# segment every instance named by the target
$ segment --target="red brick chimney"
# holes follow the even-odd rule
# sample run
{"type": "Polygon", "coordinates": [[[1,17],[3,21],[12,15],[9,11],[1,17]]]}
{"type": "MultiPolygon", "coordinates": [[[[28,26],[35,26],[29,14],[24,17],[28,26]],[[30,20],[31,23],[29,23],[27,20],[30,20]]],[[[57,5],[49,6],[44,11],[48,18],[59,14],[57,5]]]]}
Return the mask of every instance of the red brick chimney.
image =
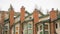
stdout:
{"type": "Polygon", "coordinates": [[[37,34],[37,29],[36,24],[39,20],[38,14],[38,10],[36,8],[33,13],[34,22],[33,26],[34,24],[33,29],[33,34],[37,34]]]}
{"type": "Polygon", "coordinates": [[[9,14],[10,18],[10,26],[13,25],[14,21],[14,11],[12,5],[10,5],[10,16],[9,14]]]}
{"type": "Polygon", "coordinates": [[[25,17],[25,7],[23,5],[21,8],[21,12],[20,17],[21,15],[20,20],[21,18],[21,23],[24,21],[25,17]]]}
{"type": "Polygon", "coordinates": [[[54,9],[53,7],[52,10],[50,12],[50,21],[51,19],[50,26],[50,34],[55,34],[56,33],[55,28],[55,22],[52,22],[57,19],[57,14],[55,10],[54,9]]]}
{"type": "Polygon", "coordinates": [[[10,26],[10,34],[12,34],[11,31],[12,33],[12,28],[11,28],[14,22],[14,11],[12,5],[10,5],[10,7],[9,12],[10,10],[9,14],[10,26]]]}
{"type": "Polygon", "coordinates": [[[53,7],[52,10],[50,12],[50,17],[51,21],[58,19],[57,18],[57,13],[54,9],[53,7]]]}
{"type": "Polygon", "coordinates": [[[21,15],[20,19],[21,23],[20,24],[20,34],[23,34],[23,24],[22,23],[24,22],[25,16],[25,7],[23,5],[21,8],[21,12],[20,17],[21,15]]]}
{"type": "Polygon", "coordinates": [[[35,25],[39,20],[38,11],[36,8],[33,13],[34,21],[35,25]]]}

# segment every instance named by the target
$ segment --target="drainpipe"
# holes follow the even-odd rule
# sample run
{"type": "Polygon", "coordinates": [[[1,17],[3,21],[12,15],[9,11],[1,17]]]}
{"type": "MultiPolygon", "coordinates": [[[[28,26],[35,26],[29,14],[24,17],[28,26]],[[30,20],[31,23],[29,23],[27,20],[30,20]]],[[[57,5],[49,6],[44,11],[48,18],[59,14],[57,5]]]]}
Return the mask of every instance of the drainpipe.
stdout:
{"type": "Polygon", "coordinates": [[[44,28],[45,24],[46,23],[42,23],[43,27],[43,34],[45,34],[45,26],[44,28]]]}
{"type": "Polygon", "coordinates": [[[15,34],[15,24],[14,26],[14,34],[15,34]]]}

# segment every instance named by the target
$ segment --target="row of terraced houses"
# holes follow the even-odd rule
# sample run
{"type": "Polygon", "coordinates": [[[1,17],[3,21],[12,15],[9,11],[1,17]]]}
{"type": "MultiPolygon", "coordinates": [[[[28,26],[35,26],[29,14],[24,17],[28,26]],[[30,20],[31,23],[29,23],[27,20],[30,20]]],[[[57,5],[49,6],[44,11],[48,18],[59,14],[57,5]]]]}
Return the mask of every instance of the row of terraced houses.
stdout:
{"type": "Polygon", "coordinates": [[[51,8],[53,9],[46,14],[46,15],[42,13],[44,11],[41,11],[35,8],[33,12],[34,13],[30,13],[26,11],[24,6],[21,7],[20,12],[15,12],[11,4],[10,7],[8,10],[9,11],[0,11],[0,34],[60,34],[60,14],[59,10],[54,10],[54,8],[51,8]]]}

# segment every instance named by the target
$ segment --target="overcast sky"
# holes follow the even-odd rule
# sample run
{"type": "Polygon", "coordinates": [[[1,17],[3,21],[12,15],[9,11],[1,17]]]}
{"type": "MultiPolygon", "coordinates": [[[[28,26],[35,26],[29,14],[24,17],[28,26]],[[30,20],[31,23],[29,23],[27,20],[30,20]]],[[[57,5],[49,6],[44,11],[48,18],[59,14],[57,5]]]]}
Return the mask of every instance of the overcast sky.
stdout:
{"type": "Polygon", "coordinates": [[[57,7],[60,11],[60,0],[0,0],[0,10],[4,10],[7,11],[10,6],[11,3],[13,7],[16,12],[19,12],[22,5],[23,6],[24,6],[28,12],[32,13],[34,9],[35,8],[40,9],[41,8],[43,13],[46,13],[48,8],[48,10],[52,10],[50,9],[53,8],[57,9],[57,7]]]}

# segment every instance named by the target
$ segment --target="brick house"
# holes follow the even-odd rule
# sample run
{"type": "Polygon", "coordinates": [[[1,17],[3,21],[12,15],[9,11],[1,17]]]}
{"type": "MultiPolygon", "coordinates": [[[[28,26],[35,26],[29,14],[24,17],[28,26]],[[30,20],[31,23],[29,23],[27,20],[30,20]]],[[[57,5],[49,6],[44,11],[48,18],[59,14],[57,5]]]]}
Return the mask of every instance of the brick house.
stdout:
{"type": "MultiPolygon", "coordinates": [[[[1,32],[0,32],[1,34],[59,34],[60,31],[60,12],[58,10],[55,10],[52,8],[52,10],[48,14],[44,15],[40,10],[37,9],[36,8],[34,9],[33,13],[30,13],[25,10],[25,7],[23,6],[20,9],[21,12],[15,12],[13,7],[12,7],[12,5],[10,5],[10,8],[8,9],[8,11],[0,11],[0,24],[2,24],[4,28],[2,29],[2,27],[0,27],[0,30],[1,32]]],[[[1,25],[0,26],[1,26],[1,25]]]]}

